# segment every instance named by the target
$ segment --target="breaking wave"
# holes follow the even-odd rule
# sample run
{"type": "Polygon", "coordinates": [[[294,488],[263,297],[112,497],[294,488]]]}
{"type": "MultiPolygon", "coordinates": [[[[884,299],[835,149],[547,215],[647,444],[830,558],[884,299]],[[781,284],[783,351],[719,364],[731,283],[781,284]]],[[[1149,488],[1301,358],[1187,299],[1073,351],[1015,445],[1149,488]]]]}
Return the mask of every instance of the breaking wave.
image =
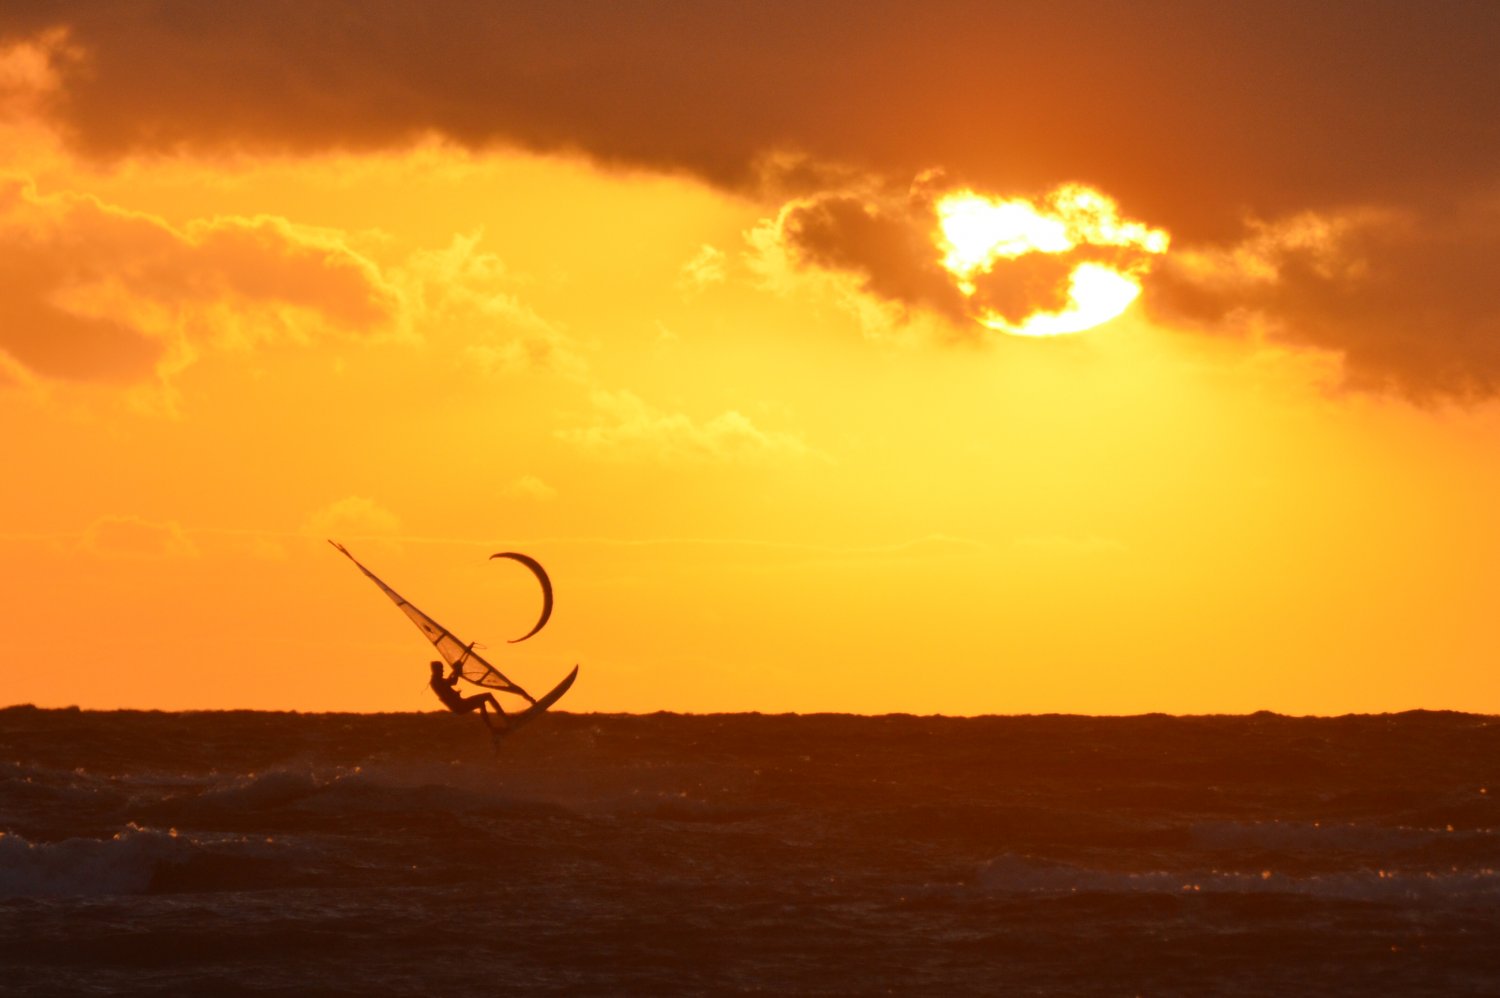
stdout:
{"type": "Polygon", "coordinates": [[[217,890],[266,885],[280,879],[266,875],[272,867],[285,866],[295,854],[306,858],[305,851],[275,839],[238,836],[184,835],[173,829],[146,828],[132,824],[106,838],[74,837],[52,842],[34,842],[16,834],[0,833],[0,898],[91,896],[146,893],[165,890],[217,890]]]}

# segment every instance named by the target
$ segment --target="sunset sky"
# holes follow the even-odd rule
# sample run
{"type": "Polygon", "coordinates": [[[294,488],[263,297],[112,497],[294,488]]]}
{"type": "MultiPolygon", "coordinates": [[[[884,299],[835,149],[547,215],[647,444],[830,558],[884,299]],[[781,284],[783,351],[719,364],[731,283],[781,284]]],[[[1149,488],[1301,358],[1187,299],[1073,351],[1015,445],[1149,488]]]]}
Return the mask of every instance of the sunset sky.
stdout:
{"type": "Polygon", "coordinates": [[[6,0],[0,22],[0,705],[429,711],[429,645],[324,538],[332,538],[535,693],[582,666],[563,708],[577,711],[1144,712],[1500,710],[1500,3],[691,3],[121,2],[83,5],[6,0]],[[557,586],[553,621],[521,646],[540,605],[534,579],[496,550],[535,555],[557,586]]]}

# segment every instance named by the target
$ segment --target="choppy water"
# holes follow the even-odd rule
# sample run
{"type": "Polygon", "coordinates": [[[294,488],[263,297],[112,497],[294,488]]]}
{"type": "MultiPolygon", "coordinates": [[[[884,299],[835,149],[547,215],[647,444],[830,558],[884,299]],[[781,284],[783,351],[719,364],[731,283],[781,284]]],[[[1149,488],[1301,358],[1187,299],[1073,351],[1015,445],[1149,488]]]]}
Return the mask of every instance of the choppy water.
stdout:
{"type": "Polygon", "coordinates": [[[10,708],[0,723],[0,993],[204,995],[782,994],[1500,994],[1500,719],[1453,713],[1296,720],[1272,715],[1190,718],[550,715],[511,740],[497,761],[475,719],[434,714],[106,713],[10,708]]]}

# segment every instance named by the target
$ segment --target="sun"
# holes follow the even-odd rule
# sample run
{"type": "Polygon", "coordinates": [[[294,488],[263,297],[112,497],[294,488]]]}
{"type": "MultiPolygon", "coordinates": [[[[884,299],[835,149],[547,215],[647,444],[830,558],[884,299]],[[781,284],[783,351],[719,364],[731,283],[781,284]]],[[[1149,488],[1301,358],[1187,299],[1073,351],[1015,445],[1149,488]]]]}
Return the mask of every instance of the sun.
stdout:
{"type": "Polygon", "coordinates": [[[981,309],[976,316],[977,321],[988,328],[1015,335],[1041,337],[1078,333],[1098,326],[1121,315],[1140,294],[1141,287],[1137,279],[1107,266],[1095,263],[1081,263],[1069,274],[1068,305],[1058,312],[1034,312],[1019,323],[1010,322],[993,309],[981,309]]]}
{"type": "Polygon", "coordinates": [[[957,289],[970,300],[975,320],[990,329],[1021,336],[1051,336],[1082,332],[1120,316],[1141,293],[1140,279],[1149,269],[1154,256],[1167,252],[1170,240],[1166,231],[1122,218],[1115,202],[1103,193],[1081,184],[1068,184],[1035,201],[1023,198],[994,199],[967,189],[952,191],[935,201],[937,228],[933,241],[942,252],[941,265],[953,276],[957,289]],[[1109,262],[1083,258],[1067,273],[1066,306],[1055,312],[1036,311],[1016,321],[985,304],[977,279],[991,271],[998,262],[1032,253],[1067,254],[1090,248],[1108,249],[1109,262]]]}
{"type": "Polygon", "coordinates": [[[959,279],[961,291],[973,294],[972,277],[988,269],[996,260],[1037,252],[1059,253],[1072,249],[1075,244],[1068,236],[1066,224],[1060,219],[1043,215],[1026,200],[994,201],[969,191],[960,191],[939,200],[937,210],[945,253],[942,264],[959,279]]]}

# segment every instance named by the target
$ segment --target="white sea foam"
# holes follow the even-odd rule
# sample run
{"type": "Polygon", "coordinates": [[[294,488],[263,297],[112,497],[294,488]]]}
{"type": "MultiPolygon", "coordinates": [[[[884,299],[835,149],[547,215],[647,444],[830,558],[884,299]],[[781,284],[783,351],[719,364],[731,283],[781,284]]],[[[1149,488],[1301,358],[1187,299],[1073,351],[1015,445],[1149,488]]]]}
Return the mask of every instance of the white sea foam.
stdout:
{"type": "Polygon", "coordinates": [[[1196,823],[1192,828],[1193,842],[1200,847],[1226,849],[1259,849],[1279,851],[1341,851],[1387,853],[1393,850],[1417,848],[1436,843],[1482,845],[1495,842],[1497,837],[1495,829],[1455,829],[1448,827],[1381,826],[1346,822],[1317,822],[1270,820],[1249,822],[1229,821],[1196,823]]]}
{"type": "Polygon", "coordinates": [[[197,797],[198,803],[233,810],[255,810],[282,805],[298,800],[316,792],[330,781],[329,777],[321,778],[310,771],[285,768],[279,768],[262,773],[253,773],[235,778],[228,782],[205,790],[197,797]]]}
{"type": "Polygon", "coordinates": [[[1456,898],[1500,898],[1500,871],[1489,868],[1463,870],[1379,869],[1370,868],[1315,875],[1295,876],[1271,870],[1158,870],[1124,871],[1102,870],[1006,854],[986,862],[977,873],[976,885],[987,892],[1041,895],[1128,894],[1292,894],[1334,899],[1385,901],[1456,898]]]}
{"type": "Polygon", "coordinates": [[[18,834],[0,832],[0,897],[60,897],[142,893],[149,890],[158,871],[168,864],[184,864],[196,858],[218,855],[230,858],[285,858],[293,849],[285,841],[262,837],[231,835],[183,835],[176,830],[142,827],[132,823],[108,838],[73,837],[53,842],[33,842],[18,834]]]}
{"type": "Polygon", "coordinates": [[[107,839],[76,837],[54,842],[34,843],[19,835],[0,833],[0,896],[59,896],[140,893],[148,888],[154,871],[161,862],[184,858],[192,846],[174,832],[141,828],[133,825],[107,839]]]}

